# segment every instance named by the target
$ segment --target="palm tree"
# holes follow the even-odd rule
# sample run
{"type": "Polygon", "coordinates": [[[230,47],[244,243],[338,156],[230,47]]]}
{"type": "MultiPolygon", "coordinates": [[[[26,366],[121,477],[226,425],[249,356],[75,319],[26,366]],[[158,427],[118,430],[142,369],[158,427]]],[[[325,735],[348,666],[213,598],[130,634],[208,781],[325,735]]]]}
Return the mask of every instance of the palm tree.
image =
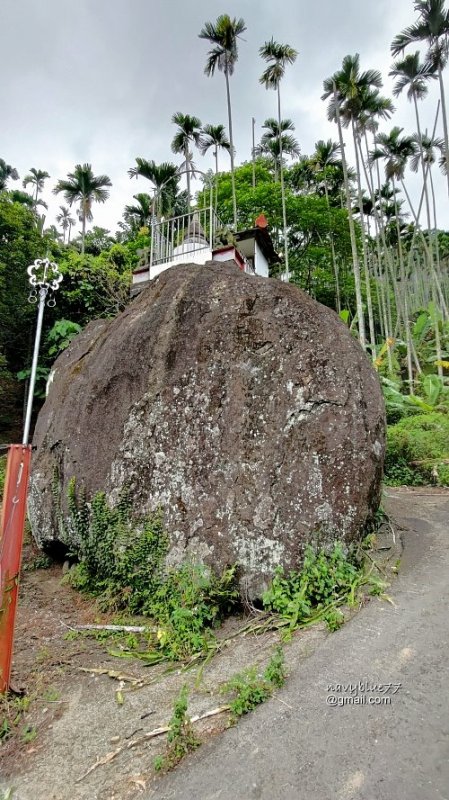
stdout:
{"type": "Polygon", "coordinates": [[[407,344],[407,363],[409,386],[409,391],[413,394],[413,371],[412,364],[413,342],[410,329],[406,283],[406,278],[401,235],[400,217],[398,203],[396,196],[396,181],[399,180],[405,191],[404,174],[408,162],[416,153],[416,145],[412,136],[402,136],[403,128],[396,126],[388,133],[378,133],[375,138],[375,148],[370,154],[370,159],[372,163],[381,159],[385,160],[385,174],[387,182],[391,181],[395,211],[395,218],[401,282],[401,293],[393,280],[397,308],[402,312],[407,344]]]}
{"type": "MultiPolygon", "coordinates": [[[[438,158],[438,154],[444,153],[444,140],[438,137],[430,137],[426,133],[421,135],[416,134],[412,137],[417,146],[417,151],[412,157],[410,161],[410,167],[413,172],[417,172],[419,168],[420,163],[424,165],[426,175],[429,179],[433,213],[434,243],[436,262],[438,273],[440,273],[440,257],[438,235],[437,212],[437,208],[432,171],[432,167],[438,158]]],[[[439,367],[439,374],[442,374],[442,369],[439,367]]]]}
{"type": "MultiPolygon", "coordinates": [[[[331,221],[331,216],[328,183],[328,169],[337,166],[340,162],[340,145],[331,139],[326,140],[328,141],[320,140],[315,144],[315,151],[311,158],[311,162],[315,171],[323,176],[324,189],[328,213],[329,224],[331,221]]],[[[330,239],[332,260],[335,279],[336,299],[336,304],[337,312],[340,313],[341,309],[340,289],[339,280],[339,271],[335,253],[334,238],[331,230],[330,239]]]]}
{"type": "Polygon", "coordinates": [[[157,208],[159,215],[171,213],[175,204],[178,190],[179,176],[179,171],[177,166],[169,162],[164,162],[158,165],[154,160],[149,161],[140,157],[136,159],[136,167],[129,168],[128,173],[131,178],[136,177],[143,177],[150,181],[155,191],[153,199],[153,209],[157,208]]]}
{"type": "Polygon", "coordinates": [[[188,205],[188,214],[190,211],[190,202],[191,198],[190,185],[191,176],[194,176],[194,170],[192,160],[193,156],[190,149],[190,145],[200,146],[201,138],[201,121],[196,116],[185,115],[180,112],[176,112],[172,118],[172,122],[179,127],[173,139],[171,147],[173,153],[177,154],[181,153],[184,157],[185,161],[181,168],[186,170],[188,205]]]}
{"type": "Polygon", "coordinates": [[[429,49],[426,58],[438,75],[442,111],[445,149],[446,172],[449,192],[449,139],[447,113],[443,75],[443,71],[447,63],[449,52],[449,12],[445,7],[445,0],[415,0],[414,7],[418,15],[417,21],[408,27],[395,37],[391,46],[391,51],[394,57],[403,52],[406,47],[423,41],[427,43],[429,49]]]}
{"type": "Polygon", "coordinates": [[[346,126],[351,125],[352,129],[356,159],[357,184],[360,188],[360,166],[358,156],[357,131],[357,121],[361,113],[368,94],[382,86],[382,80],[380,72],[375,70],[360,71],[360,59],[359,54],[352,56],[348,55],[343,60],[342,69],[323,82],[324,92],[322,96],[323,100],[330,98],[328,109],[328,119],[337,121],[345,182],[345,188],[353,261],[357,312],[360,342],[364,348],[366,343],[360,269],[352,210],[347,167],[342,130],[342,124],[346,126]]]}
{"type": "Polygon", "coordinates": [[[152,211],[153,202],[150,196],[145,193],[139,193],[132,196],[136,201],[136,205],[125,205],[124,216],[125,220],[139,229],[148,226],[152,211]]]}
{"type": "Polygon", "coordinates": [[[259,49],[260,56],[269,64],[260,78],[260,82],[267,89],[274,89],[277,93],[278,124],[279,160],[284,235],[285,265],[286,278],[289,279],[288,244],[287,237],[287,225],[285,195],[283,167],[283,154],[282,141],[280,83],[285,74],[286,65],[293,64],[297,57],[298,53],[294,48],[287,44],[279,44],[272,38],[259,49]]]}
{"type": "Polygon", "coordinates": [[[75,219],[70,215],[70,211],[68,207],[60,205],[60,213],[56,217],[56,221],[61,225],[63,232],[64,238],[63,240],[65,245],[66,235],[66,231],[68,231],[68,235],[67,244],[71,243],[70,242],[71,228],[75,223],[75,219]]]}
{"type": "Polygon", "coordinates": [[[81,254],[84,255],[85,245],[86,221],[93,219],[92,210],[92,206],[93,202],[97,202],[104,203],[109,196],[109,192],[106,187],[112,186],[110,178],[105,174],[97,176],[94,175],[90,164],[86,163],[76,165],[73,173],[69,173],[66,180],[59,180],[53,190],[54,194],[63,193],[66,200],[71,207],[74,203],[79,203],[79,215],[82,225],[82,241],[81,254]]]}
{"type": "Polygon", "coordinates": [[[243,18],[232,18],[226,13],[218,17],[215,23],[206,22],[198,37],[209,41],[213,47],[208,51],[208,57],[204,71],[206,75],[211,76],[215,73],[216,68],[224,73],[226,86],[230,148],[234,227],[237,228],[237,211],[234,167],[234,147],[229,77],[233,74],[238,57],[238,49],[237,44],[239,37],[247,30],[243,18]]]}
{"type": "MultiPolygon", "coordinates": [[[[366,86],[361,89],[359,100],[359,111],[353,119],[354,143],[355,149],[358,201],[359,207],[363,207],[360,165],[362,166],[367,185],[370,190],[370,202],[373,215],[379,232],[381,223],[375,205],[373,180],[370,165],[365,163],[362,147],[362,136],[365,142],[367,157],[369,157],[369,149],[367,137],[367,132],[376,132],[379,125],[379,119],[387,119],[394,113],[394,106],[390,99],[382,96],[377,88],[366,86]]],[[[372,301],[370,269],[373,265],[365,232],[365,217],[362,213],[360,220],[362,232],[362,245],[365,279],[367,305],[370,339],[373,357],[375,358],[376,354],[374,316],[372,301]]],[[[378,238],[376,244],[378,255],[381,259],[380,244],[378,238]]],[[[368,221],[368,235],[370,238],[369,219],[368,221]]]]}
{"type": "Polygon", "coordinates": [[[416,153],[417,148],[412,136],[401,136],[403,128],[396,126],[388,134],[384,133],[377,134],[375,138],[375,148],[370,154],[370,160],[373,162],[379,159],[384,159],[385,163],[385,174],[387,181],[392,181],[393,198],[395,199],[396,192],[395,181],[403,181],[406,167],[409,159],[413,157],[416,153]]]}
{"type": "Polygon", "coordinates": [[[218,166],[218,155],[219,147],[229,153],[231,148],[229,140],[226,134],[224,125],[221,124],[216,126],[208,124],[202,128],[199,146],[202,155],[204,156],[212,146],[214,149],[213,154],[215,158],[215,174],[217,175],[219,171],[218,166]]]}
{"type": "Polygon", "coordinates": [[[16,189],[9,190],[9,197],[12,202],[16,202],[36,210],[36,206],[41,206],[46,209],[48,209],[48,205],[40,198],[36,203],[32,196],[28,193],[24,191],[16,189]]]}
{"type": "Polygon", "coordinates": [[[4,191],[7,187],[7,183],[9,179],[15,180],[19,180],[19,175],[16,169],[11,166],[4,161],[4,159],[0,158],[0,191],[4,191]]]}
{"type": "Polygon", "coordinates": [[[267,156],[274,168],[274,175],[275,181],[277,181],[281,162],[281,154],[282,156],[282,162],[284,166],[283,156],[286,155],[293,157],[300,155],[300,149],[297,140],[292,136],[288,134],[282,134],[281,138],[277,135],[275,139],[268,137],[262,136],[260,143],[254,148],[255,156],[267,156]]]}
{"type": "MultiPolygon", "coordinates": [[[[436,77],[429,63],[420,63],[419,51],[409,55],[394,63],[390,71],[389,75],[397,79],[392,93],[397,97],[407,88],[407,98],[413,101],[415,110],[418,136],[417,142],[419,147],[422,141],[420,119],[418,107],[418,100],[424,99],[428,93],[428,81],[436,77]]],[[[427,185],[427,174],[422,149],[420,153],[427,213],[427,219],[429,231],[431,226],[430,209],[427,185]]]]}
{"type": "Polygon", "coordinates": [[[262,128],[266,131],[262,136],[260,144],[255,149],[255,155],[267,155],[273,160],[275,173],[275,181],[283,165],[283,154],[293,157],[300,155],[300,148],[297,141],[289,132],[296,130],[293,123],[290,119],[281,120],[280,126],[278,120],[270,118],[264,121],[262,128]]]}
{"type": "Polygon", "coordinates": [[[219,172],[218,155],[219,148],[220,148],[230,153],[230,143],[226,133],[224,125],[216,125],[206,124],[201,131],[200,146],[201,154],[204,156],[212,146],[214,148],[213,153],[215,160],[215,213],[217,213],[218,199],[218,176],[219,172]]]}
{"type": "Polygon", "coordinates": [[[23,185],[25,189],[30,183],[34,188],[34,200],[36,204],[37,202],[39,193],[43,191],[44,185],[45,180],[50,177],[48,172],[33,168],[30,169],[30,174],[26,175],[23,181],[23,185]]]}

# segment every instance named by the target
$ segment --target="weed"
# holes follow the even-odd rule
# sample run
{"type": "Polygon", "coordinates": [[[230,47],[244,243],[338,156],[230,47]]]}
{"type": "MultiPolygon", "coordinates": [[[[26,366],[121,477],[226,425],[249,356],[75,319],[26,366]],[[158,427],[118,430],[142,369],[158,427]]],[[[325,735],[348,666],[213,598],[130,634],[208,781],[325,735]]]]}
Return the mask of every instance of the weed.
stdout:
{"type": "Polygon", "coordinates": [[[222,691],[227,694],[231,694],[232,698],[230,702],[231,722],[235,722],[240,717],[248,713],[265,701],[271,696],[275,688],[281,687],[285,681],[284,653],[281,647],[277,647],[262,676],[255,666],[233,676],[222,688],[222,691]]]}
{"type": "Polygon", "coordinates": [[[341,543],[335,543],[332,550],[328,551],[323,549],[316,551],[310,546],[306,549],[302,570],[298,572],[293,571],[286,577],[281,569],[277,570],[270,588],[264,595],[263,600],[265,608],[276,612],[290,621],[290,628],[294,629],[298,625],[319,617],[326,620],[331,629],[338,627],[339,615],[335,615],[335,608],[344,598],[348,600],[354,595],[354,590],[359,578],[360,568],[353,554],[345,553],[341,543]]]}
{"type": "Polygon", "coordinates": [[[14,696],[7,694],[0,696],[0,745],[9,738],[14,735],[23,719],[23,715],[28,711],[31,703],[31,698],[27,696],[14,696]]]}
{"type": "Polygon", "coordinates": [[[154,768],[158,771],[169,771],[175,766],[190,752],[197,748],[201,743],[195,734],[189,716],[187,715],[188,697],[187,686],[184,686],[175,702],[173,709],[173,713],[169,723],[169,730],[167,736],[167,749],[165,755],[159,755],[154,761],[154,768]]]}
{"type": "MultiPolygon", "coordinates": [[[[160,513],[133,521],[128,495],[124,494],[115,509],[109,509],[104,493],[97,493],[89,505],[81,491],[80,498],[76,494],[74,481],[70,481],[68,494],[69,526],[76,544],[79,563],[65,577],[76,589],[96,595],[102,608],[142,614],[155,619],[158,633],[149,642],[148,660],[154,662],[154,649],[159,654],[158,659],[180,660],[207,649],[214,636],[212,631],[239,601],[234,568],[227,568],[220,577],[204,566],[186,563],[177,568],[166,569],[165,563],[169,542],[163,527],[160,513]]],[[[122,649],[122,654],[144,656],[135,637],[130,637],[122,649]]]]}
{"type": "Polygon", "coordinates": [[[286,675],[285,668],[285,662],[284,653],[282,647],[277,646],[265,670],[264,675],[265,680],[270,683],[274,687],[281,688],[285,682],[286,675]]]}
{"type": "Polygon", "coordinates": [[[22,742],[28,744],[35,740],[37,736],[37,729],[30,725],[26,725],[23,729],[21,736],[22,742]]]}
{"type": "Polygon", "coordinates": [[[12,787],[10,787],[4,791],[0,791],[0,800],[12,800],[15,789],[12,787]]]}
{"type": "Polygon", "coordinates": [[[49,687],[43,694],[42,699],[46,702],[57,702],[60,698],[60,693],[53,687],[49,687]]]}
{"type": "Polygon", "coordinates": [[[52,567],[54,562],[49,556],[45,554],[41,554],[36,557],[31,563],[25,565],[24,568],[25,571],[31,571],[43,569],[48,569],[52,567]]]}

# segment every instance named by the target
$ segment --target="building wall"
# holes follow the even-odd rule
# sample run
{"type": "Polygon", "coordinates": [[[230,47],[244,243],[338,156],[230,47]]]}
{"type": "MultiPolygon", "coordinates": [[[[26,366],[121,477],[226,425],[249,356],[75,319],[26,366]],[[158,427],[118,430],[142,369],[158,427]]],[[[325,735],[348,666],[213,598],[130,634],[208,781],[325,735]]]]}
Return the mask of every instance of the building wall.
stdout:
{"type": "Polygon", "coordinates": [[[258,244],[255,240],[255,259],[254,261],[256,274],[263,277],[269,277],[269,265],[258,244]]]}

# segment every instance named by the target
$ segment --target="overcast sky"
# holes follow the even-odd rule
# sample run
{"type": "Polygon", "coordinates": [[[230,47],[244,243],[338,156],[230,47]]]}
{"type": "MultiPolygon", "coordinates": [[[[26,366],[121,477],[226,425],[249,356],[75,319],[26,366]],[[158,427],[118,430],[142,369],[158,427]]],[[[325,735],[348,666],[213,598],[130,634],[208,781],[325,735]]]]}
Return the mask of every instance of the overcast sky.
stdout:
{"type": "MultiPolygon", "coordinates": [[[[257,83],[263,67],[257,49],[270,37],[293,45],[300,53],[282,84],[283,116],[292,118],[303,154],[311,153],[318,138],[337,138],[336,127],[326,121],[326,105],[320,100],[322,81],[340,67],[344,55],[360,52],[362,69],[378,68],[385,78],[385,93],[391,93],[389,45],[394,35],[414,19],[413,0],[234,0],[192,0],[76,0],[2,0],[0,7],[1,72],[0,85],[0,156],[17,168],[22,178],[31,166],[49,171],[51,178],[44,196],[49,204],[48,223],[52,222],[63,197],[51,195],[51,187],[78,163],[91,162],[95,174],[107,173],[114,184],[107,204],[94,206],[94,223],[115,231],[125,204],[131,202],[133,194],[150,188],[145,179],[130,180],[127,171],[137,156],[158,161],[177,160],[169,148],[175,130],[170,118],[175,111],[196,115],[205,123],[227,123],[225,85],[221,72],[208,79],[203,72],[208,44],[197,37],[203,24],[224,12],[243,17],[248,27],[239,48],[239,59],[231,84],[237,162],[251,158],[251,117],[256,117],[258,138],[264,118],[276,115],[275,94],[257,83]]],[[[415,129],[413,109],[405,96],[396,101],[397,112],[386,130],[396,123],[412,133],[415,129]]],[[[449,227],[448,201],[443,179],[436,170],[440,227],[449,227]]],[[[432,130],[438,94],[436,82],[422,108],[423,129],[432,130]]],[[[199,168],[205,170],[213,166],[212,155],[202,159],[199,154],[194,157],[199,168]]]]}

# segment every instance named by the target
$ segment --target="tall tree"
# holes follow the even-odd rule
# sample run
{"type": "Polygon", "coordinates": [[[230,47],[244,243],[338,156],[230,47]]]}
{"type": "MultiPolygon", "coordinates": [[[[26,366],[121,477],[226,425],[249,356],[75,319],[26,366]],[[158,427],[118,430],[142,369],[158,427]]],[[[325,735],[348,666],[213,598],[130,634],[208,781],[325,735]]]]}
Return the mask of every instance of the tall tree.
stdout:
{"type": "Polygon", "coordinates": [[[445,7],[445,0],[415,0],[414,8],[418,15],[417,20],[394,38],[391,47],[392,55],[396,56],[403,52],[406,47],[421,42],[426,42],[429,48],[426,61],[430,63],[438,76],[440,92],[443,122],[445,150],[446,173],[449,193],[449,138],[447,112],[443,75],[443,71],[447,64],[449,53],[449,12],[445,7]]]}
{"type": "Polygon", "coordinates": [[[213,154],[215,158],[215,174],[218,175],[218,152],[220,148],[230,153],[230,142],[226,134],[224,125],[215,125],[207,124],[201,129],[200,146],[200,150],[202,155],[206,154],[210,148],[213,148],[213,154]]]}
{"type": "Polygon", "coordinates": [[[45,171],[34,168],[31,168],[29,174],[24,177],[23,184],[25,189],[30,183],[34,188],[34,200],[36,204],[37,202],[39,193],[43,191],[45,180],[50,177],[49,173],[45,171]]]}
{"type": "Polygon", "coordinates": [[[275,180],[277,180],[277,176],[281,174],[281,167],[283,167],[283,154],[288,155],[292,157],[300,155],[300,148],[298,143],[294,136],[290,133],[295,130],[293,122],[289,119],[281,120],[280,126],[278,120],[269,117],[264,123],[262,127],[265,131],[261,138],[260,144],[255,149],[255,155],[267,155],[273,160],[275,173],[275,180]]]}
{"type": "Polygon", "coordinates": [[[56,217],[56,221],[60,224],[63,231],[64,244],[66,240],[66,232],[67,234],[67,244],[71,243],[70,242],[71,228],[75,223],[75,219],[70,214],[70,209],[67,207],[62,205],[58,208],[60,208],[60,213],[56,217]]]}
{"type": "Polygon", "coordinates": [[[0,158],[0,191],[6,190],[9,179],[14,180],[18,180],[19,176],[18,171],[10,165],[6,163],[4,159],[0,158]]]}
{"type": "Polygon", "coordinates": [[[159,165],[153,160],[148,160],[138,157],[136,160],[136,166],[129,169],[128,174],[131,178],[136,177],[143,177],[150,181],[154,189],[153,210],[157,210],[160,215],[172,212],[175,205],[178,190],[179,176],[179,171],[177,166],[169,162],[163,162],[159,165]]]}
{"type": "Polygon", "coordinates": [[[66,201],[71,206],[75,203],[79,203],[79,215],[82,225],[82,239],[81,254],[84,255],[85,247],[86,221],[93,219],[92,206],[94,202],[104,203],[110,195],[107,187],[113,186],[110,179],[106,174],[94,176],[90,163],[76,165],[73,173],[68,174],[67,179],[58,181],[53,191],[55,194],[63,193],[66,201]]]}
{"type": "Polygon", "coordinates": [[[409,100],[413,101],[416,119],[418,137],[417,141],[420,155],[426,204],[428,229],[430,230],[431,226],[431,221],[429,195],[427,185],[427,174],[422,147],[422,139],[420,118],[418,106],[418,100],[424,99],[428,93],[428,83],[430,79],[436,77],[429,63],[421,63],[418,51],[413,54],[408,55],[394,63],[390,71],[390,76],[396,78],[396,82],[393,89],[393,94],[397,97],[405,90],[407,90],[407,96],[409,100]]]}
{"type": "Polygon", "coordinates": [[[280,85],[281,81],[285,74],[286,66],[294,63],[297,57],[298,53],[294,48],[287,44],[279,44],[272,38],[259,49],[260,56],[269,64],[260,78],[260,83],[264,85],[266,89],[274,89],[277,93],[279,160],[284,235],[285,265],[286,278],[289,279],[288,244],[287,233],[287,224],[284,180],[282,152],[281,108],[280,85]]]}
{"type": "Polygon", "coordinates": [[[201,123],[200,119],[194,116],[182,114],[181,112],[176,112],[172,118],[172,122],[179,127],[171,143],[172,153],[184,155],[184,163],[181,168],[186,170],[187,188],[188,212],[190,211],[191,193],[190,187],[191,177],[194,176],[193,161],[192,163],[193,155],[191,149],[191,145],[200,146],[201,140],[201,123]]]}
{"type": "Polygon", "coordinates": [[[354,224],[353,220],[346,159],[342,131],[342,124],[351,125],[352,129],[356,159],[357,182],[360,187],[360,166],[358,160],[357,137],[357,122],[363,106],[363,100],[367,93],[382,87],[382,80],[380,72],[375,70],[360,71],[360,55],[346,56],[343,60],[342,69],[323,82],[324,92],[321,99],[330,99],[328,110],[329,119],[336,121],[338,126],[342,160],[345,176],[345,189],[352,248],[357,311],[360,342],[364,348],[366,341],[360,268],[354,224]]]}
{"type": "Polygon", "coordinates": [[[243,19],[231,18],[228,14],[223,14],[218,17],[215,23],[206,22],[199,34],[199,38],[209,41],[212,47],[208,52],[208,57],[204,71],[209,76],[213,76],[217,67],[225,75],[230,147],[232,191],[234,227],[236,230],[237,224],[237,210],[235,184],[235,165],[234,158],[235,154],[233,134],[231,100],[229,78],[234,73],[235,65],[238,59],[238,38],[247,30],[243,19]]]}
{"type": "Polygon", "coordinates": [[[409,303],[407,295],[406,274],[401,236],[400,217],[398,203],[396,196],[396,181],[400,181],[403,187],[405,170],[409,159],[415,155],[417,148],[412,136],[402,136],[403,128],[396,126],[388,133],[378,133],[375,138],[375,148],[370,154],[370,160],[374,162],[382,159],[385,163],[385,174],[387,181],[391,181],[393,193],[393,200],[395,208],[395,217],[400,273],[400,288],[393,283],[398,311],[402,313],[407,343],[407,365],[410,393],[413,393],[413,370],[412,365],[413,343],[410,327],[409,312],[409,303]]]}
{"type": "MultiPolygon", "coordinates": [[[[340,148],[339,144],[331,139],[326,140],[328,141],[320,140],[315,144],[315,151],[310,160],[315,171],[323,176],[324,189],[329,218],[330,220],[331,214],[328,185],[328,175],[329,169],[339,164],[340,160],[340,148]]],[[[341,310],[341,305],[338,264],[336,258],[333,231],[330,229],[330,238],[332,261],[335,279],[336,301],[336,309],[339,314],[341,310]]]]}
{"type": "Polygon", "coordinates": [[[124,216],[125,220],[135,227],[140,228],[148,226],[151,217],[152,209],[152,199],[147,193],[139,193],[132,196],[136,202],[134,205],[126,205],[123,216],[124,216]]]}
{"type": "Polygon", "coordinates": [[[200,147],[201,154],[204,156],[212,146],[215,160],[215,213],[217,213],[218,195],[218,179],[219,169],[218,154],[220,148],[230,153],[230,142],[226,134],[225,128],[223,124],[215,125],[208,124],[203,127],[201,132],[200,147]]]}

